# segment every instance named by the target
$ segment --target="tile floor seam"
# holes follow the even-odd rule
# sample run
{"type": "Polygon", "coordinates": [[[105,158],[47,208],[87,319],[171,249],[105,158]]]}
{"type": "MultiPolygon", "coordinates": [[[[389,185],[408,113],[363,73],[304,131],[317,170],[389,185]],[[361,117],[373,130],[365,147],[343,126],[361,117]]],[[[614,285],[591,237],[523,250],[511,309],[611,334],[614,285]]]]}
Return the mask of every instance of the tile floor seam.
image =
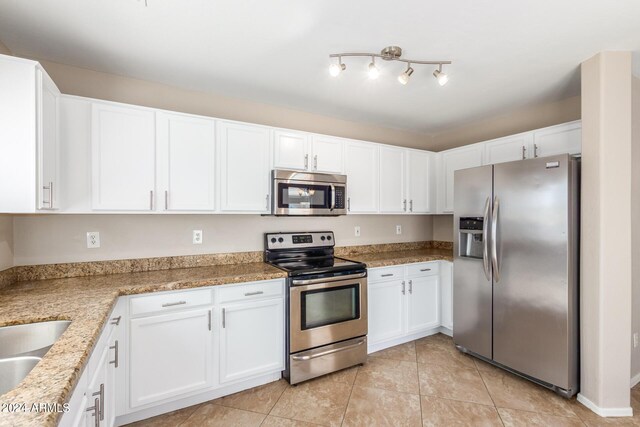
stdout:
{"type": "Polygon", "coordinates": [[[231,409],[253,413],[267,416],[271,414],[267,414],[253,410],[247,409],[224,405],[224,404],[211,401],[206,403],[208,404],[208,403],[230,409],[231,409]]]}
{"type": "Polygon", "coordinates": [[[578,415],[574,413],[575,414],[574,416],[570,416],[557,414],[553,414],[541,412],[525,409],[519,409],[504,407],[500,407],[496,406],[496,408],[499,412],[500,409],[508,411],[514,411],[525,412],[533,414],[543,415],[547,415],[565,418],[573,419],[577,419],[581,421],[583,421],[578,415]]]}
{"type": "Polygon", "coordinates": [[[358,374],[359,374],[359,366],[354,379],[353,385],[352,383],[351,386],[349,397],[347,400],[347,404],[344,411],[340,425],[342,427],[344,424],[346,417],[346,413],[350,404],[352,395],[353,395],[353,389],[354,389],[358,374]]]}

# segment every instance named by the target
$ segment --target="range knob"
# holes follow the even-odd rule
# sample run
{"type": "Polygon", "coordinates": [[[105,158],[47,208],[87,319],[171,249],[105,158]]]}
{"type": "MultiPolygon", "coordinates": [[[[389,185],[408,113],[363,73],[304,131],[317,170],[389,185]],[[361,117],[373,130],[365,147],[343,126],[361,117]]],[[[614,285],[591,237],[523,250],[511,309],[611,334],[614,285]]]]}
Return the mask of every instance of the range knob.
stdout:
{"type": "Polygon", "coordinates": [[[325,236],[321,236],[321,240],[324,241],[325,240],[325,236]]]}
{"type": "Polygon", "coordinates": [[[281,243],[285,240],[281,237],[279,237],[278,240],[279,243],[281,243]]]}
{"type": "Polygon", "coordinates": [[[273,237],[270,239],[271,243],[275,243],[276,241],[276,239],[277,238],[273,237]]]}
{"type": "Polygon", "coordinates": [[[327,238],[327,240],[331,241],[332,239],[331,235],[328,235],[327,238]]]}

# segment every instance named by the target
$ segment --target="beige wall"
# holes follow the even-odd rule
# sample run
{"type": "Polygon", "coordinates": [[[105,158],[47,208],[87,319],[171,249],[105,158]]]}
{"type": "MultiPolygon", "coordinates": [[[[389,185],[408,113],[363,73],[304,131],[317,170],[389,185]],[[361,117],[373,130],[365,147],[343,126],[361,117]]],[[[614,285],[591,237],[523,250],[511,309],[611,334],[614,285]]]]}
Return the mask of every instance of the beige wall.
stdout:
{"type": "MultiPolygon", "coordinates": [[[[633,284],[632,329],[632,333],[640,333],[640,224],[637,223],[640,218],[640,77],[633,77],[632,110],[632,138],[633,142],[632,153],[632,186],[631,215],[633,220],[632,225],[632,278],[633,284]]],[[[640,376],[640,346],[636,348],[632,348],[632,360],[631,373],[632,377],[640,376]]]]}
{"type": "Polygon", "coordinates": [[[433,217],[433,240],[453,242],[453,234],[454,230],[453,223],[453,215],[437,215],[433,217]]]}
{"type": "Polygon", "coordinates": [[[584,62],[581,67],[582,83],[582,127],[583,131],[582,152],[581,232],[581,399],[586,399],[600,408],[630,410],[630,394],[629,385],[631,358],[631,237],[629,232],[631,224],[631,54],[627,52],[603,52],[584,62]]]}
{"type": "Polygon", "coordinates": [[[0,215],[0,271],[4,270],[13,266],[14,257],[13,254],[13,223],[12,216],[8,215],[0,215]]]}
{"type": "Polygon", "coordinates": [[[451,148],[501,137],[579,119],[581,110],[580,97],[576,96],[559,101],[515,110],[506,114],[475,122],[450,130],[433,135],[430,148],[435,151],[440,151],[451,148]]]}
{"type": "Polygon", "coordinates": [[[12,53],[0,40],[0,54],[11,55],[12,55],[12,53]]]}
{"type": "Polygon", "coordinates": [[[178,255],[243,251],[259,251],[263,249],[263,232],[283,231],[333,230],[338,246],[432,240],[432,216],[353,215],[329,218],[311,217],[264,217],[256,215],[23,215],[14,217],[14,253],[15,265],[23,265],[83,261],[137,258],[178,255]],[[86,249],[86,235],[87,231],[100,231],[101,247],[97,249],[86,249]],[[194,229],[203,230],[204,240],[202,245],[192,245],[192,233],[194,229]],[[354,229],[356,225],[361,227],[361,237],[354,237],[354,229]],[[402,235],[396,235],[395,225],[402,225],[402,235]]]}

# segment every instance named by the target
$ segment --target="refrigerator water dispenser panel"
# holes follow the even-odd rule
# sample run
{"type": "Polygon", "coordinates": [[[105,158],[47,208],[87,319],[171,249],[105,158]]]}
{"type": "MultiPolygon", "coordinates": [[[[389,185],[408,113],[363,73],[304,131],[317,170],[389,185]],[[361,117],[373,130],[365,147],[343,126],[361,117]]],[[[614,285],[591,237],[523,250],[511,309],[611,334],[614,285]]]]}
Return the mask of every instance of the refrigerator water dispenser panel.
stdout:
{"type": "Polygon", "coordinates": [[[483,231],[484,219],[481,217],[461,217],[459,227],[459,256],[464,257],[482,259],[483,257],[483,231]]]}

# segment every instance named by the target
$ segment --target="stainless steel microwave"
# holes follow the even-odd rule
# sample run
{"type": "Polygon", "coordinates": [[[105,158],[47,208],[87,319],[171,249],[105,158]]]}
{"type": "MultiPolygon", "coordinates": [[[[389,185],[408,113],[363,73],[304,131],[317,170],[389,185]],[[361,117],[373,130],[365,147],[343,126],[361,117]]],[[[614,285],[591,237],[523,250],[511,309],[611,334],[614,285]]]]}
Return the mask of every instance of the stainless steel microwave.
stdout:
{"type": "Polygon", "coordinates": [[[346,203],[346,193],[347,175],[312,173],[288,170],[272,170],[272,214],[280,216],[335,216],[347,214],[346,203]]]}

